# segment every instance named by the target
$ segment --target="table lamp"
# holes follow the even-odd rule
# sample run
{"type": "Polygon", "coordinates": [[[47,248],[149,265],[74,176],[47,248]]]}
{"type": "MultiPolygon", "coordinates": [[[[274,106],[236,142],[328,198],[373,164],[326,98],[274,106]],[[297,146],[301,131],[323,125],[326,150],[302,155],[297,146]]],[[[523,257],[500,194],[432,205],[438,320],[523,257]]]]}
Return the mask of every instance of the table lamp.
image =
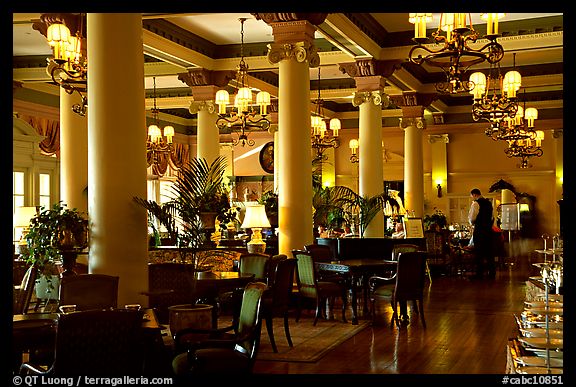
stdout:
{"type": "Polygon", "coordinates": [[[16,207],[13,220],[15,229],[21,229],[21,232],[17,247],[18,247],[18,252],[22,253],[27,246],[26,235],[29,231],[31,219],[35,217],[37,213],[37,210],[35,206],[27,207],[21,206],[23,207],[16,207]]]}
{"type": "Polygon", "coordinates": [[[260,204],[250,204],[246,206],[246,211],[243,223],[242,222],[241,228],[252,228],[252,234],[251,239],[247,244],[247,249],[249,253],[265,253],[266,244],[262,239],[261,229],[264,227],[271,227],[270,223],[266,215],[265,206],[260,204]]]}

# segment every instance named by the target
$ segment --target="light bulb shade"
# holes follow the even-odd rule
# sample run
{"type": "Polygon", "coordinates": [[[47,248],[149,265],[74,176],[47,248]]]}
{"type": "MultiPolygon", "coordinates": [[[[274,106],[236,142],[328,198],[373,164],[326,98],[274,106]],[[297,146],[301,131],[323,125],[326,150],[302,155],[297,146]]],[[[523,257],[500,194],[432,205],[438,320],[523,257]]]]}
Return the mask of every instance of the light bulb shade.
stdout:
{"type": "Polygon", "coordinates": [[[469,92],[469,93],[474,95],[474,99],[481,99],[485,92],[486,88],[486,77],[484,73],[480,72],[473,72],[475,73],[471,74],[469,80],[474,83],[474,87],[469,92]]]}
{"type": "Polygon", "coordinates": [[[518,105],[516,114],[514,118],[514,121],[515,125],[520,125],[522,124],[522,120],[524,116],[524,110],[522,106],[518,105]]]}
{"type": "Polygon", "coordinates": [[[148,136],[150,137],[150,141],[155,143],[158,142],[162,134],[160,128],[156,125],[150,125],[148,128],[148,136]]]}
{"type": "Polygon", "coordinates": [[[55,23],[48,26],[46,35],[48,43],[52,46],[59,42],[68,42],[70,35],[71,37],[69,28],[65,25],[60,23],[55,23]]]}
{"type": "Polygon", "coordinates": [[[225,90],[220,90],[216,93],[215,98],[215,102],[219,107],[219,114],[225,114],[226,112],[226,105],[228,105],[230,101],[229,93],[225,90]]]}
{"type": "Polygon", "coordinates": [[[270,95],[268,92],[264,91],[260,91],[256,96],[256,103],[259,105],[260,109],[260,114],[262,115],[266,115],[267,113],[267,106],[270,105],[270,95]]]}
{"type": "Polygon", "coordinates": [[[534,126],[534,120],[538,118],[538,112],[536,108],[530,107],[532,108],[527,108],[524,113],[524,118],[527,120],[527,124],[529,128],[535,127],[534,126]]]}
{"type": "Polygon", "coordinates": [[[164,137],[165,135],[167,139],[167,143],[172,143],[172,139],[175,133],[175,131],[173,127],[171,126],[166,126],[164,129],[164,137]]]}
{"type": "Polygon", "coordinates": [[[70,36],[65,49],[64,55],[64,59],[75,63],[79,63],[80,59],[81,51],[81,42],[79,38],[75,36],[70,36]]]}
{"type": "Polygon", "coordinates": [[[349,142],[349,148],[355,152],[358,149],[359,145],[359,144],[357,139],[351,139],[349,142]]]}
{"type": "Polygon", "coordinates": [[[329,122],[330,129],[333,131],[333,135],[334,137],[338,137],[339,135],[339,131],[341,128],[341,121],[337,118],[332,118],[329,122]]]}
{"type": "Polygon", "coordinates": [[[514,71],[509,71],[505,74],[503,82],[503,89],[507,94],[507,98],[512,98],[516,97],[516,92],[521,86],[521,76],[518,71],[512,70],[514,71]]]}
{"type": "Polygon", "coordinates": [[[256,204],[246,205],[246,211],[243,223],[242,222],[241,228],[258,228],[271,227],[270,223],[266,215],[265,209],[265,205],[256,204]]]}
{"type": "Polygon", "coordinates": [[[409,13],[409,22],[415,25],[415,38],[426,38],[426,23],[432,21],[432,13],[409,13]]]}
{"type": "Polygon", "coordinates": [[[30,207],[26,207],[16,207],[15,209],[13,221],[15,227],[20,227],[25,228],[29,227],[31,219],[35,217],[37,213],[36,207],[32,206],[30,207]]]}

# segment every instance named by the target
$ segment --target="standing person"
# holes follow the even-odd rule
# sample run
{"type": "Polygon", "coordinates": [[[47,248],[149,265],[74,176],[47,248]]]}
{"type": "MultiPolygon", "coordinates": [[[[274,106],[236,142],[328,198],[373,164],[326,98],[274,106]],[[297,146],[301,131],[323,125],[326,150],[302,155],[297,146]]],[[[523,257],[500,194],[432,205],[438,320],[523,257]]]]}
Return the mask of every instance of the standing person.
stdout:
{"type": "Polygon", "coordinates": [[[493,245],[492,228],[494,220],[493,217],[493,208],[491,202],[482,196],[481,192],[478,188],[474,188],[469,192],[473,200],[470,207],[468,217],[469,224],[473,227],[472,239],[473,241],[473,248],[476,264],[476,274],[471,278],[481,279],[484,274],[484,270],[487,269],[488,278],[495,279],[495,263],[493,251],[493,245]]]}

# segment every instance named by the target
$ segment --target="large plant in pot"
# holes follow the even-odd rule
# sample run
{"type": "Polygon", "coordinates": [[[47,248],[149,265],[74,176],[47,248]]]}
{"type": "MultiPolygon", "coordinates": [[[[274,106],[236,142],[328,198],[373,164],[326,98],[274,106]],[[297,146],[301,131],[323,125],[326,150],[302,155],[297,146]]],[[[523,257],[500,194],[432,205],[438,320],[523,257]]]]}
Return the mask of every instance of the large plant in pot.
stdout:
{"type": "Polygon", "coordinates": [[[46,282],[48,287],[48,293],[55,292],[58,286],[53,282],[57,281],[58,275],[55,264],[62,261],[64,269],[63,275],[74,274],[74,268],[77,252],[88,246],[88,220],[86,215],[75,208],[70,209],[61,201],[47,209],[43,207],[30,222],[30,227],[26,236],[27,248],[22,257],[29,263],[34,265],[38,268],[40,275],[39,282],[46,282]]]}
{"type": "Polygon", "coordinates": [[[147,209],[149,214],[160,224],[165,227],[170,238],[178,248],[182,259],[194,264],[196,268],[203,264],[197,260],[195,251],[201,248],[210,248],[215,247],[210,238],[211,233],[215,230],[214,223],[216,218],[228,212],[230,208],[227,186],[224,182],[224,175],[227,164],[225,157],[220,156],[209,165],[204,158],[195,158],[191,160],[181,168],[169,194],[169,200],[161,204],[154,201],[135,197],[134,201],[147,209]]]}

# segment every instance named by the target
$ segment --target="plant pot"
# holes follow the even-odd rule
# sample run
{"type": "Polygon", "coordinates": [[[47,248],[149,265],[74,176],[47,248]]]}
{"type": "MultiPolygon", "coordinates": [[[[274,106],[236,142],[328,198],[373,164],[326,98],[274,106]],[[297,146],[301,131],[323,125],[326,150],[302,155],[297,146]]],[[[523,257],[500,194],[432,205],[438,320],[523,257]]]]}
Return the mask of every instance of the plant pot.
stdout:
{"type": "Polygon", "coordinates": [[[182,304],[180,305],[175,305],[168,307],[170,332],[173,334],[179,330],[189,327],[200,329],[212,329],[212,318],[213,306],[206,304],[182,304]]]}
{"type": "Polygon", "coordinates": [[[38,299],[46,299],[57,300],[59,297],[59,285],[60,279],[59,275],[50,275],[50,284],[45,275],[40,275],[35,284],[35,294],[38,299]]]}

